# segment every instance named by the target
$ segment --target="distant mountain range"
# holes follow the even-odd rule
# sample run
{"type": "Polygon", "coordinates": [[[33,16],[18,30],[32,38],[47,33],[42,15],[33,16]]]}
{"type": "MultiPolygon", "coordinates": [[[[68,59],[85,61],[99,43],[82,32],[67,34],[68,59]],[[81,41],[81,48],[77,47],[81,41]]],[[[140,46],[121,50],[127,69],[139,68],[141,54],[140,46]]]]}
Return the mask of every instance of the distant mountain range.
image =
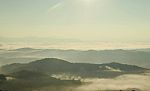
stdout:
{"type": "Polygon", "coordinates": [[[3,65],[13,63],[25,63],[44,58],[56,58],[68,60],[70,62],[87,63],[105,63],[116,62],[129,64],[136,65],[143,67],[145,67],[150,68],[150,52],[148,48],[146,49],[127,50],[118,49],[116,50],[89,50],[85,51],[77,50],[69,50],[51,49],[41,49],[23,48],[19,48],[21,49],[7,50],[0,50],[0,65],[3,65]]]}
{"type": "Polygon", "coordinates": [[[110,63],[101,64],[97,64],[81,63],[71,63],[67,61],[59,59],[53,58],[45,58],[45,59],[34,61],[26,64],[22,64],[18,63],[2,66],[0,69],[0,72],[7,74],[9,74],[17,72],[24,70],[37,72],[44,73],[51,75],[56,74],[54,75],[67,74],[76,76],[87,77],[92,77],[107,78],[111,78],[119,76],[125,74],[138,74],[143,73],[149,70],[149,69],[144,68],[133,65],[122,64],[114,62],[110,63]]]}

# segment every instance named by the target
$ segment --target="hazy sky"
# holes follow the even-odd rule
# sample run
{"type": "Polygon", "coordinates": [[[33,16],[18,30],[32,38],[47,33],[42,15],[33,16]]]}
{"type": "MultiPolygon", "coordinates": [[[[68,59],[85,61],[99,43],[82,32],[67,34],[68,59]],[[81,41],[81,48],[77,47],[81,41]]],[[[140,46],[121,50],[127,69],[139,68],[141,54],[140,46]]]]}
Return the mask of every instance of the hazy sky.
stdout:
{"type": "Polygon", "coordinates": [[[81,40],[88,41],[93,41],[114,42],[150,42],[150,0],[0,0],[0,43],[6,41],[8,42],[9,38],[14,38],[13,41],[19,41],[21,37],[28,41],[33,38],[38,38],[37,40],[41,42],[46,41],[50,41],[48,42],[54,41],[58,39],[64,40],[68,39],[73,42],[76,41],[80,42],[81,40]]]}

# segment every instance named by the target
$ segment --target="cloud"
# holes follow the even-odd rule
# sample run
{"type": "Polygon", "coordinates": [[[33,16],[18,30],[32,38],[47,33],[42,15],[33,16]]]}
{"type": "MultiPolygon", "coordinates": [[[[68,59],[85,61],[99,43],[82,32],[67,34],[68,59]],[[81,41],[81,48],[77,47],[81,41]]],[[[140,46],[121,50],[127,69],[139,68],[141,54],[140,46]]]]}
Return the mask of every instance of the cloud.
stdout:
{"type": "Polygon", "coordinates": [[[150,74],[145,74],[147,75],[126,75],[120,76],[114,79],[86,79],[85,82],[90,82],[90,84],[85,85],[78,87],[76,91],[89,91],[104,90],[116,90],[125,89],[132,88],[136,88],[140,89],[144,91],[150,91],[150,74]]]}
{"type": "MultiPolygon", "coordinates": [[[[131,88],[129,89],[135,88],[139,89],[143,91],[150,91],[150,74],[144,74],[140,75],[123,75],[113,79],[103,79],[97,78],[87,79],[81,80],[83,81],[87,83],[88,84],[82,84],[84,85],[77,87],[79,86],[75,87],[77,86],[73,87],[75,86],[69,86],[61,88],[61,90],[56,89],[58,90],[55,91],[98,91],[113,90],[125,90],[131,88]]],[[[52,90],[52,88],[48,88],[49,91],[49,89],[52,90]]],[[[43,91],[45,91],[44,89],[43,91]]]]}
{"type": "Polygon", "coordinates": [[[60,3],[57,3],[49,8],[48,10],[48,14],[49,13],[54,10],[60,7],[61,5],[62,7],[62,2],[58,2],[60,3]]]}

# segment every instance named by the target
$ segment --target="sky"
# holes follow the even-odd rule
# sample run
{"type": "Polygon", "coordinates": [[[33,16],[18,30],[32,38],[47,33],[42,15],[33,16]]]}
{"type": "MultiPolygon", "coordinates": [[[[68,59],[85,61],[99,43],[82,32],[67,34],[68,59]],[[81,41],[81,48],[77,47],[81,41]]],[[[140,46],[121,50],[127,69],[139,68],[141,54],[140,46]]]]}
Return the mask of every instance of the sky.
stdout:
{"type": "Polygon", "coordinates": [[[89,48],[86,46],[90,46],[90,48],[94,48],[104,44],[106,44],[102,46],[112,46],[118,48],[124,47],[128,47],[137,48],[137,46],[141,48],[144,47],[150,47],[150,7],[150,0],[0,0],[0,40],[1,48],[5,44],[15,44],[19,43],[34,44],[38,43],[45,44],[50,44],[59,48],[59,45],[67,47],[74,48],[79,44],[85,47],[82,48],[89,48]]]}

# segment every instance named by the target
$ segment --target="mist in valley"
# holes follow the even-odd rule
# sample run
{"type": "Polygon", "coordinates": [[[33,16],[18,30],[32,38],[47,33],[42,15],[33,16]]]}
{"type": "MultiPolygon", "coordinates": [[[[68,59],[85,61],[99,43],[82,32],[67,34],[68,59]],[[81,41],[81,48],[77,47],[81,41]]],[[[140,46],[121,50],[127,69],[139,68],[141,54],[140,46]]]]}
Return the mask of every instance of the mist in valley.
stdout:
{"type": "Polygon", "coordinates": [[[125,75],[117,77],[113,79],[108,79],[92,78],[82,79],[82,84],[80,85],[74,86],[68,85],[70,86],[55,86],[55,85],[43,87],[32,90],[26,90],[29,91],[122,91],[120,90],[125,91],[133,91],[131,90],[140,91],[148,91],[150,90],[149,86],[150,88],[150,74],[148,73],[140,75],[125,75]]]}

